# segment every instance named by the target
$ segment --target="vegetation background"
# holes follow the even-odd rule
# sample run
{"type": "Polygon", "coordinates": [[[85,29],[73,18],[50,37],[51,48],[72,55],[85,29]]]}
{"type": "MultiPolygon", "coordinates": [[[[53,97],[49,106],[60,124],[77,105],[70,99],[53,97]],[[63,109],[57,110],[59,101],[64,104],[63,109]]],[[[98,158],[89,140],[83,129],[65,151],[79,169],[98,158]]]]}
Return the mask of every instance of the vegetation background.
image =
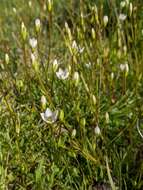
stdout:
{"type": "Polygon", "coordinates": [[[74,0],[0,0],[0,7],[0,189],[6,190],[88,190],[113,189],[126,190],[143,189],[143,112],[143,4],[142,0],[117,0],[74,0]]]}

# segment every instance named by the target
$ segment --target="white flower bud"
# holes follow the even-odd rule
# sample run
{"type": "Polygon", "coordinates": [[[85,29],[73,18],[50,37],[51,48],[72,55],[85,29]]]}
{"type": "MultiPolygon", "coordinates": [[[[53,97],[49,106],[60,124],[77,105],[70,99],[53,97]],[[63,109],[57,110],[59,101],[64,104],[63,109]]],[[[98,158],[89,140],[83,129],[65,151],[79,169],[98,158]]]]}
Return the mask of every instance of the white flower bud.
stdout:
{"type": "Polygon", "coordinates": [[[56,72],[58,68],[58,64],[59,66],[57,59],[54,59],[53,64],[53,71],[56,72]]]}
{"type": "Polygon", "coordinates": [[[79,73],[77,72],[75,72],[73,76],[73,81],[75,82],[75,86],[78,86],[79,80],[79,73]]]}
{"type": "Polygon", "coordinates": [[[51,12],[52,8],[52,1],[50,0],[48,0],[48,11],[51,12]]]}
{"type": "Polygon", "coordinates": [[[106,14],[103,18],[104,27],[106,27],[108,23],[108,16],[106,14]]]}
{"type": "Polygon", "coordinates": [[[96,38],[96,34],[94,28],[91,29],[92,38],[95,39],[96,38]]]}
{"type": "Polygon", "coordinates": [[[35,27],[37,32],[39,32],[41,27],[41,22],[39,18],[38,17],[35,21],[35,27]]]}
{"type": "Polygon", "coordinates": [[[105,117],[107,125],[109,122],[110,121],[108,112],[106,112],[105,117]]]}
{"type": "Polygon", "coordinates": [[[132,15],[133,7],[133,5],[130,1],[129,7],[130,13],[130,17],[132,15]]]}
{"type": "Polygon", "coordinates": [[[27,34],[27,30],[23,22],[21,24],[21,32],[23,40],[26,40],[27,34]]]}
{"type": "Polygon", "coordinates": [[[32,2],[30,1],[29,0],[28,4],[31,9],[32,6],[32,2]]]}
{"type": "Polygon", "coordinates": [[[72,132],[71,136],[72,136],[73,139],[76,135],[76,129],[73,129],[72,132]]]}
{"type": "Polygon", "coordinates": [[[30,40],[29,38],[29,43],[32,48],[35,49],[37,45],[37,39],[33,38],[31,38],[30,40]]]}
{"type": "Polygon", "coordinates": [[[126,2],[125,1],[121,1],[120,4],[121,8],[124,8],[126,6],[126,2]]]}
{"type": "Polygon", "coordinates": [[[46,105],[47,101],[45,96],[43,94],[41,97],[41,104],[43,109],[47,108],[46,107],[46,105]]]}
{"type": "Polygon", "coordinates": [[[5,57],[5,61],[7,65],[9,62],[9,56],[6,52],[5,57]]]}
{"type": "Polygon", "coordinates": [[[98,125],[94,128],[95,135],[100,135],[101,133],[101,131],[98,125]]]}

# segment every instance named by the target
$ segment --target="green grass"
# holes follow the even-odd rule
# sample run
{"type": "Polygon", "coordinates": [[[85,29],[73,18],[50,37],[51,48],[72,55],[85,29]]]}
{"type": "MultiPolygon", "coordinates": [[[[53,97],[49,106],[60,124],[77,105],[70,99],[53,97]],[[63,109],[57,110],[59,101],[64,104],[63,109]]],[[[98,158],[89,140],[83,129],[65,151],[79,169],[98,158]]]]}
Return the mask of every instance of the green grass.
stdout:
{"type": "Polygon", "coordinates": [[[54,0],[50,8],[49,0],[31,1],[31,8],[28,1],[20,0],[1,0],[0,9],[0,189],[5,190],[91,190],[99,188],[126,190],[143,190],[143,143],[142,138],[143,126],[142,122],[143,116],[143,61],[143,4],[140,0],[126,1],[125,7],[120,7],[120,1],[92,1],[85,0],[75,1],[54,0]],[[58,116],[53,115],[43,120],[40,114],[45,112],[46,107],[58,112],[58,116]],[[59,68],[69,70],[64,79],[57,78],[59,68]],[[37,39],[37,46],[32,48],[29,42],[32,38],[37,39]],[[35,26],[35,21],[38,17],[41,22],[40,31],[35,26]],[[104,23],[104,15],[108,15],[108,22],[104,23]],[[126,15],[126,20],[120,20],[120,16],[126,15]],[[136,128],[139,121],[139,129],[136,128]]]}

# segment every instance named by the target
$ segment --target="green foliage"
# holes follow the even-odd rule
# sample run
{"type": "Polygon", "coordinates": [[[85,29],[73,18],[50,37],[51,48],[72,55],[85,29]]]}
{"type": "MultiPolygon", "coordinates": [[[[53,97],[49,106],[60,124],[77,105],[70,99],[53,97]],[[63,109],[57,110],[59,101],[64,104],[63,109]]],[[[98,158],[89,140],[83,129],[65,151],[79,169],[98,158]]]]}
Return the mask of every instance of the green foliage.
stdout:
{"type": "Polygon", "coordinates": [[[143,55],[142,51],[143,45],[143,3],[137,0],[131,1],[89,1],[83,0],[79,1],[49,0],[28,1],[20,0],[1,0],[0,9],[0,120],[0,189],[30,190],[76,190],[90,190],[99,188],[110,189],[143,189],[143,166],[142,162],[143,156],[142,132],[143,102],[143,77],[143,55]]]}

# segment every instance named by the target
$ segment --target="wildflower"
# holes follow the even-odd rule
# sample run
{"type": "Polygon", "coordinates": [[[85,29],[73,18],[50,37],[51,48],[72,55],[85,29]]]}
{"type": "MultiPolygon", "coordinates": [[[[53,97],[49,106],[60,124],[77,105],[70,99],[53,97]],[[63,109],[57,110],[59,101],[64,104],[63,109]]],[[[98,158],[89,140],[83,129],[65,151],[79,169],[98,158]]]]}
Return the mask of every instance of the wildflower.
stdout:
{"type": "Polygon", "coordinates": [[[52,1],[50,0],[48,0],[48,9],[50,13],[52,9],[52,1]]]}
{"type": "Polygon", "coordinates": [[[76,129],[73,129],[72,132],[71,136],[73,139],[76,135],[76,129]]]}
{"type": "Polygon", "coordinates": [[[107,111],[105,114],[105,118],[107,125],[110,121],[109,114],[107,111]]]}
{"type": "Polygon", "coordinates": [[[108,22],[108,16],[106,14],[103,18],[104,27],[106,27],[108,22]]]}
{"type": "Polygon", "coordinates": [[[5,61],[8,65],[9,61],[9,56],[6,52],[5,57],[5,61]]]}
{"type": "Polygon", "coordinates": [[[27,30],[23,22],[21,24],[21,32],[23,40],[26,40],[27,34],[27,30]]]}
{"type": "Polygon", "coordinates": [[[30,46],[34,49],[36,48],[37,44],[37,39],[33,38],[30,38],[29,41],[30,46]]]}
{"type": "Polygon", "coordinates": [[[96,128],[95,126],[94,131],[96,135],[100,135],[101,133],[101,131],[98,125],[96,125],[96,128]]]}
{"type": "Polygon", "coordinates": [[[92,95],[92,100],[94,105],[96,105],[97,100],[96,99],[95,95],[92,95]]]}
{"type": "Polygon", "coordinates": [[[119,20],[122,21],[124,21],[127,17],[128,16],[124,14],[120,14],[119,16],[119,20]]]}
{"type": "Polygon", "coordinates": [[[114,73],[112,71],[111,76],[111,80],[115,79],[114,78],[114,73]]]}
{"type": "Polygon", "coordinates": [[[86,68],[89,68],[87,69],[91,68],[91,62],[85,64],[86,68]]]}
{"type": "Polygon", "coordinates": [[[41,116],[44,122],[45,121],[47,123],[51,124],[55,122],[56,122],[56,121],[58,117],[58,110],[57,110],[53,112],[52,112],[50,108],[47,108],[45,112],[44,113],[40,113],[41,116]]]}
{"type": "Polygon", "coordinates": [[[95,39],[96,38],[96,34],[94,28],[91,29],[92,38],[95,39]]]}
{"type": "Polygon", "coordinates": [[[83,53],[84,49],[84,47],[79,46],[81,45],[78,46],[75,40],[72,42],[72,47],[73,51],[77,52],[75,53],[79,52],[77,53],[83,53]]]}
{"type": "Polygon", "coordinates": [[[121,1],[120,4],[121,8],[124,8],[126,6],[126,2],[125,1],[121,1]]]}
{"type": "Polygon", "coordinates": [[[64,69],[59,68],[58,72],[56,72],[56,76],[60,79],[64,80],[68,78],[69,74],[69,73],[68,69],[62,70],[64,69]]]}
{"type": "Polygon", "coordinates": [[[13,12],[16,13],[17,11],[15,7],[13,7],[13,12]]]}
{"type": "Polygon", "coordinates": [[[34,67],[35,71],[38,71],[39,69],[39,65],[37,60],[37,56],[33,53],[31,53],[31,59],[33,67],[34,67]]]}
{"type": "Polygon", "coordinates": [[[34,54],[35,53],[31,53],[31,59],[33,64],[36,60],[36,58],[34,54]]]}
{"type": "Polygon", "coordinates": [[[75,86],[78,86],[79,80],[79,73],[77,72],[75,72],[73,76],[73,81],[75,82],[75,86]]]}
{"type": "Polygon", "coordinates": [[[46,103],[47,101],[45,96],[43,94],[41,97],[41,102],[42,108],[45,108],[46,107],[46,103]]]}
{"type": "Polygon", "coordinates": [[[35,23],[36,31],[39,32],[40,31],[41,23],[40,19],[38,17],[35,21],[35,23]]]}
{"type": "Polygon", "coordinates": [[[128,63],[124,63],[126,64],[120,64],[120,68],[123,73],[124,71],[126,75],[128,75],[129,69],[128,63]]]}
{"type": "Polygon", "coordinates": [[[57,69],[59,64],[58,63],[57,59],[54,59],[53,64],[53,71],[55,72],[57,69]]]}
{"type": "Polygon", "coordinates": [[[31,0],[30,2],[29,0],[28,4],[31,9],[32,4],[31,0]]]}
{"type": "Polygon", "coordinates": [[[130,15],[131,17],[133,10],[133,4],[131,3],[129,5],[130,15]]]}

